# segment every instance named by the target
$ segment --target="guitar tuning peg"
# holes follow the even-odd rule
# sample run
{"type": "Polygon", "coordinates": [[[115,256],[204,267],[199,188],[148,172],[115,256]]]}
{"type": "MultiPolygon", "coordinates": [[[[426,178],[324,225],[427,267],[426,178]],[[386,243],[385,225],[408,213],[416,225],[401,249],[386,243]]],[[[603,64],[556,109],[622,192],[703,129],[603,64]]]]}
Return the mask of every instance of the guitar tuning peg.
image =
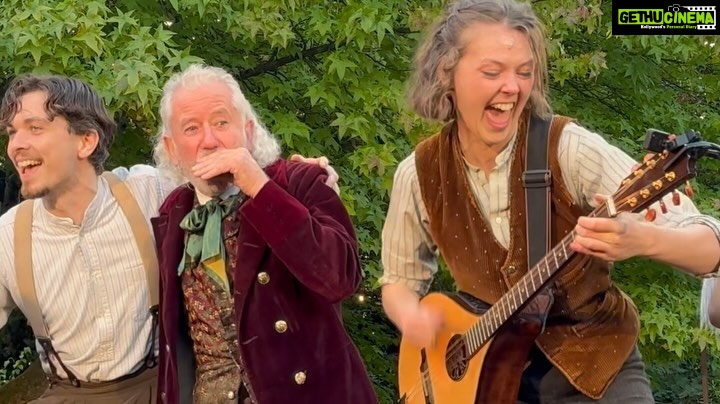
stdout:
{"type": "Polygon", "coordinates": [[[677,206],[680,205],[680,197],[679,193],[675,190],[673,190],[672,193],[672,201],[673,205],[677,206]]]}
{"type": "Polygon", "coordinates": [[[655,209],[652,208],[648,208],[646,213],[645,218],[647,221],[652,222],[655,220],[657,215],[655,209]]]}
{"type": "Polygon", "coordinates": [[[684,192],[688,197],[692,198],[694,195],[694,191],[689,182],[688,180],[685,185],[684,192]]]}
{"type": "Polygon", "coordinates": [[[666,214],[668,211],[667,207],[662,199],[659,202],[660,207],[663,214],[666,214]]]}

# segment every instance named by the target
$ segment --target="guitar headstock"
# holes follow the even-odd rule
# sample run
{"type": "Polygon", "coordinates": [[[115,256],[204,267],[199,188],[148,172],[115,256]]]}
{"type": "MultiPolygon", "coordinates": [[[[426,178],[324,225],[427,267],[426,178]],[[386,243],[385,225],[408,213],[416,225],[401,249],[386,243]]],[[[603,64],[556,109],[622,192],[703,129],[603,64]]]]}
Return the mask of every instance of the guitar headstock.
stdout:
{"type": "Polygon", "coordinates": [[[646,148],[658,152],[648,158],[628,176],[623,180],[618,190],[598,209],[597,213],[612,217],[621,212],[639,212],[645,209],[692,178],[696,175],[696,161],[705,151],[703,147],[710,144],[701,141],[696,133],[692,132],[678,137],[671,135],[661,142],[658,139],[658,133],[664,133],[654,130],[649,130],[647,135],[646,148]],[[660,152],[659,144],[663,147],[660,152]]]}
{"type": "MultiPolygon", "coordinates": [[[[677,154],[683,151],[674,153],[667,151],[656,154],[646,161],[631,174],[624,179],[621,186],[612,197],[617,211],[638,212],[646,208],[683,184],[696,175],[695,160],[690,154],[677,154]]],[[[613,212],[607,212],[613,217],[613,212]]]]}

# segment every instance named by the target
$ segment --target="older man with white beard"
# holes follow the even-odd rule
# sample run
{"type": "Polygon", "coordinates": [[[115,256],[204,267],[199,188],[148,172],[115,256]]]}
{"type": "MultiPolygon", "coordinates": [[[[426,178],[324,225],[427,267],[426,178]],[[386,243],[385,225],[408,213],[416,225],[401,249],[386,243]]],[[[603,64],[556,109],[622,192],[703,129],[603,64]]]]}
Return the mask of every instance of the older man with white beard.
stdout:
{"type": "Polygon", "coordinates": [[[174,403],[192,399],[196,403],[234,402],[270,404],[292,403],[376,403],[377,399],[360,356],[342,324],[340,302],[356,292],[362,277],[354,228],[337,193],[325,184],[327,173],[318,166],[281,160],[280,147],[260,122],[236,81],[224,69],[195,65],[173,77],[165,86],[160,110],[162,122],[156,148],[158,164],[184,177],[189,182],[172,192],[153,221],[161,270],[160,336],[161,342],[159,393],[161,401],[174,403]],[[183,355],[183,347],[192,347],[192,361],[183,355]],[[192,385],[192,397],[180,390],[192,385]]]}

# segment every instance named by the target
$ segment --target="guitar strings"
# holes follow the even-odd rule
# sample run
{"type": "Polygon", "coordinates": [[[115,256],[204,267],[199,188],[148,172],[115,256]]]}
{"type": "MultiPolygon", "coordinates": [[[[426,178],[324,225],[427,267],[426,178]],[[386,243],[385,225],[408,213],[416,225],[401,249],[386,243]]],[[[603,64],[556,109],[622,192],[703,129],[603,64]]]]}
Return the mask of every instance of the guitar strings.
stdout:
{"type": "MultiPolygon", "coordinates": [[[[540,269],[542,263],[535,265],[534,269],[529,271],[494,305],[484,313],[480,317],[477,323],[470,328],[473,328],[484,322],[489,318],[499,320],[500,326],[490,322],[487,327],[479,326],[487,330],[493,330],[486,336],[481,333],[481,343],[475,350],[484,346],[497,331],[507,320],[517,313],[517,307],[513,310],[509,309],[513,304],[508,296],[515,293],[517,296],[522,289],[519,285],[524,282],[526,293],[530,284],[540,283],[541,285],[529,294],[531,295],[541,289],[542,285],[546,281],[540,269]],[[507,308],[510,314],[500,312],[498,308],[503,305],[507,308]],[[539,279],[535,283],[536,274],[539,274],[539,279]]],[[[448,347],[448,354],[454,357],[467,346],[467,332],[448,347]]],[[[555,248],[562,246],[567,252],[563,254],[568,258],[572,257],[575,253],[567,248],[573,240],[575,235],[575,231],[571,231],[555,248]]],[[[465,360],[470,359],[462,357],[461,360],[465,360]]],[[[549,266],[546,271],[549,272],[549,266]]]]}

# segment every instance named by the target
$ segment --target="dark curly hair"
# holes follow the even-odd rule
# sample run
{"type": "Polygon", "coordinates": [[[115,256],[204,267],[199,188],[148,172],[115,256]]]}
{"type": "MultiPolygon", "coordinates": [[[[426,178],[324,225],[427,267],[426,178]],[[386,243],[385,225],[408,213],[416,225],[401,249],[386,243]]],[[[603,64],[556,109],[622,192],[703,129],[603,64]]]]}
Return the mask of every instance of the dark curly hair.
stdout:
{"type": "Polygon", "coordinates": [[[99,175],[104,169],[104,164],[109,155],[109,148],[114,139],[117,128],[116,123],[109,114],[100,95],[88,84],[78,79],[62,76],[42,76],[30,74],[26,74],[17,77],[11,81],[0,104],[0,129],[5,131],[21,107],[20,102],[21,97],[31,92],[40,91],[47,93],[47,97],[44,107],[49,119],[53,120],[56,116],[61,116],[68,121],[70,134],[83,135],[92,130],[96,130],[99,136],[98,146],[89,157],[89,161],[99,175]]]}

